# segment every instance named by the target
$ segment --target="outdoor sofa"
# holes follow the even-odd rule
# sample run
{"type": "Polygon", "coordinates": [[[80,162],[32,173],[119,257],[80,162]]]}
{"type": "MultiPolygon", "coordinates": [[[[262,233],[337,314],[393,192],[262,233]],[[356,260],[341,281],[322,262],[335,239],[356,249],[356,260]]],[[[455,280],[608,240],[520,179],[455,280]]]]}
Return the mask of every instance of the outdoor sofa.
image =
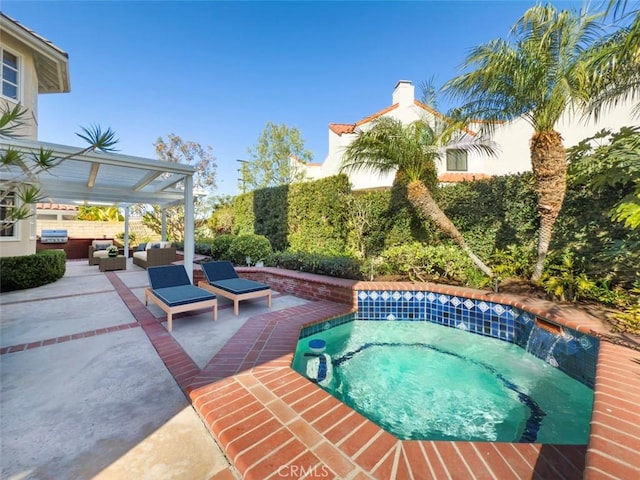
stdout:
{"type": "Polygon", "coordinates": [[[141,250],[137,250],[133,252],[133,262],[134,264],[146,269],[155,266],[169,265],[176,260],[176,247],[170,242],[150,242],[145,245],[145,248],[141,250]]]}
{"type": "Polygon", "coordinates": [[[93,240],[91,244],[88,248],[88,265],[99,265],[100,258],[104,258],[108,257],[107,248],[113,244],[113,240],[93,240]]]}

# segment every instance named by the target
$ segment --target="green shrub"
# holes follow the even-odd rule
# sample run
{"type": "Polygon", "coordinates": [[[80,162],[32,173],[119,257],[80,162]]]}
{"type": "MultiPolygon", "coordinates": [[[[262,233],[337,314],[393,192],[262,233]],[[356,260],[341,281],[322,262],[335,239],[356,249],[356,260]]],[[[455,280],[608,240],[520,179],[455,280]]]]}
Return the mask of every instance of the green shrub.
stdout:
{"type": "Polygon", "coordinates": [[[254,264],[258,261],[264,261],[273,251],[270,241],[264,236],[258,235],[239,235],[233,239],[228,249],[228,254],[231,261],[237,265],[241,265],[246,264],[247,257],[250,258],[251,263],[254,264]]]}
{"type": "Polygon", "coordinates": [[[206,254],[210,254],[215,260],[230,260],[231,258],[229,253],[229,249],[231,244],[237,236],[230,234],[223,234],[215,237],[211,242],[209,252],[206,254]]]}
{"type": "Polygon", "coordinates": [[[442,280],[477,287],[484,286],[489,282],[487,278],[457,246],[449,245],[430,245],[414,242],[414,243],[390,248],[384,251],[378,273],[382,274],[407,276],[412,281],[442,280]]]}
{"type": "Polygon", "coordinates": [[[491,257],[491,264],[495,276],[502,280],[509,278],[525,278],[531,276],[536,259],[536,250],[535,245],[518,245],[512,244],[503,249],[499,249],[494,251],[491,257]]]}
{"type": "Polygon", "coordinates": [[[33,255],[0,258],[0,291],[8,291],[32,288],[51,283],[56,281],[64,276],[66,269],[66,253],[62,250],[42,250],[33,255]]]}
{"type": "MultiPolygon", "coordinates": [[[[194,253],[200,255],[209,256],[210,254],[211,243],[213,242],[213,238],[202,235],[196,235],[194,243],[194,253]]],[[[184,242],[174,241],[173,243],[179,251],[184,249],[184,242]]]]}
{"type": "Polygon", "coordinates": [[[287,238],[289,227],[288,221],[289,191],[289,185],[283,185],[275,187],[260,189],[253,192],[253,231],[244,233],[253,233],[257,235],[262,235],[268,238],[273,249],[280,251],[286,249],[288,242],[287,238]]]}
{"type": "Polygon", "coordinates": [[[291,270],[295,270],[340,278],[359,280],[363,279],[362,266],[358,260],[347,256],[327,256],[304,252],[284,251],[286,252],[276,252],[268,258],[268,265],[291,270]]]}
{"type": "Polygon", "coordinates": [[[292,250],[318,254],[326,256],[337,256],[346,254],[348,246],[348,231],[347,226],[348,218],[346,206],[347,200],[352,194],[348,177],[343,174],[310,182],[297,183],[289,186],[287,199],[288,211],[286,218],[288,225],[288,245],[292,250]]]}
{"type": "MultiPolygon", "coordinates": [[[[135,232],[129,232],[129,241],[131,244],[135,244],[136,240],[136,236],[137,237],[135,232]]],[[[125,232],[121,232],[117,234],[116,233],[115,238],[121,241],[124,241],[125,232]]]]}
{"type": "Polygon", "coordinates": [[[547,258],[547,266],[540,281],[540,285],[544,288],[550,298],[554,300],[569,301],[573,302],[590,297],[597,284],[592,280],[576,266],[573,253],[569,252],[565,252],[560,255],[552,253],[547,258]]]}
{"type": "Polygon", "coordinates": [[[234,235],[251,234],[255,233],[254,226],[255,223],[254,192],[249,192],[244,194],[234,197],[232,204],[234,222],[233,229],[234,235]]]}
{"type": "Polygon", "coordinates": [[[629,292],[629,296],[627,303],[615,317],[620,323],[617,329],[625,331],[629,330],[635,333],[640,333],[640,280],[637,280],[629,292]]]}

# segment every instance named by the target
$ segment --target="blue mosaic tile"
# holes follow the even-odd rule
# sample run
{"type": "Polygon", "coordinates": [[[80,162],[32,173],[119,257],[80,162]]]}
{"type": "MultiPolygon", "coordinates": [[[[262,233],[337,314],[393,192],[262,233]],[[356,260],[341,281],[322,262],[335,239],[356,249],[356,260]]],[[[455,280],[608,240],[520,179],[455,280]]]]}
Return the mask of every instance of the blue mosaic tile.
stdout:
{"type": "MultiPolygon", "coordinates": [[[[538,334],[534,315],[517,308],[496,303],[429,292],[384,291],[368,290],[359,292],[357,296],[358,306],[356,313],[312,325],[302,330],[300,339],[353,320],[398,321],[427,321],[506,341],[527,349],[533,332],[538,334]]],[[[536,354],[543,360],[560,369],[570,376],[593,388],[599,343],[596,338],[562,327],[562,334],[559,338],[548,332],[550,336],[544,339],[542,351],[536,354]]]]}

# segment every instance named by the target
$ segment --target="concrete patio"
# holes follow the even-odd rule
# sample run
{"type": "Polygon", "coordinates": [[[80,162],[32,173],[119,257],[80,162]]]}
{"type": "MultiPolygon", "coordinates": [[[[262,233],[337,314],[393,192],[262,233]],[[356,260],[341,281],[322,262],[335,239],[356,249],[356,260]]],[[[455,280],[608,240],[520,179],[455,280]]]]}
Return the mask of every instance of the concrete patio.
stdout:
{"type": "Polygon", "coordinates": [[[259,480],[284,478],[393,479],[437,479],[522,478],[553,479],[637,478],[640,473],[640,382],[639,350],[618,345],[615,337],[600,344],[589,446],[477,442],[400,441],[290,369],[293,349],[301,327],[353,311],[350,301],[361,290],[426,290],[523,306],[540,316],[585,333],[610,337],[602,321],[581,311],[530,298],[523,299],[456,287],[428,284],[357,282],[266,268],[247,273],[275,288],[272,308],[268,310],[263,299],[241,303],[239,317],[233,315],[233,303],[220,298],[219,319],[213,323],[210,310],[176,315],[172,334],[166,331],[163,312],[154,305],[144,306],[145,271],[129,263],[125,271],[102,272],[83,261],[69,261],[65,277],[49,286],[0,294],[1,432],[0,477],[9,479],[168,478],[227,480],[242,478],[259,480]]]}
{"type": "MultiPolygon", "coordinates": [[[[85,261],[68,261],[66,275],[54,284],[0,295],[1,383],[1,479],[180,478],[188,479],[239,478],[166,367],[144,329],[120,297],[116,287],[120,283],[143,302],[143,290],[148,284],[146,272],[129,261],[126,271],[102,273],[85,261]]],[[[238,318],[233,315],[233,305],[221,298],[218,322],[212,322],[210,310],[178,315],[174,323],[174,339],[201,368],[250,317],[266,310],[265,301],[243,302],[238,318]]],[[[275,294],[271,311],[304,303],[300,298],[275,294]]],[[[164,314],[154,304],[148,310],[161,319],[164,314]]]]}

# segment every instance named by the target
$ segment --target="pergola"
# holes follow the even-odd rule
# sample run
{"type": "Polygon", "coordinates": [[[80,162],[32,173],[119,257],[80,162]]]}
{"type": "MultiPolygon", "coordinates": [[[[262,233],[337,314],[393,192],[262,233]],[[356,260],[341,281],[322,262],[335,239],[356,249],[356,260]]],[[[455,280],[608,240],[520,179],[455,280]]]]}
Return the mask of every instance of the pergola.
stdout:
{"type": "MultiPolygon", "coordinates": [[[[53,203],[66,203],[94,205],[111,205],[125,208],[125,255],[129,246],[129,207],[134,204],[158,205],[163,210],[162,227],[162,240],[166,239],[166,219],[163,212],[168,207],[184,205],[184,265],[192,265],[194,258],[194,203],[193,180],[195,169],[189,165],[112,153],[93,152],[78,154],[84,148],[14,138],[8,139],[0,138],[0,152],[10,148],[24,152],[25,164],[29,165],[29,155],[42,149],[51,151],[55,158],[64,159],[50,169],[38,172],[12,165],[0,167],[0,181],[7,182],[32,183],[39,186],[43,198],[53,203]]],[[[193,270],[188,268],[187,271],[192,281],[193,270]]]]}

